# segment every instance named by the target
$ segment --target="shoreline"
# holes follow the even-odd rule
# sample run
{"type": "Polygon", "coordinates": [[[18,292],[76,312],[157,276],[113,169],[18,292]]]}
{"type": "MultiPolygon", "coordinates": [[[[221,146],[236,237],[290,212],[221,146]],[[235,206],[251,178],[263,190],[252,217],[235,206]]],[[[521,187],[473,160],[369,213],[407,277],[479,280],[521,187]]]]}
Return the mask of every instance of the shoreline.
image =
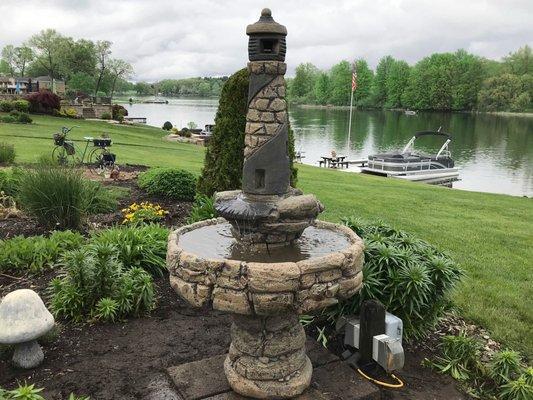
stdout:
{"type": "MultiPolygon", "coordinates": [[[[533,118],[533,112],[521,112],[499,111],[477,111],[473,110],[469,111],[451,110],[446,111],[440,110],[421,110],[416,113],[431,113],[435,112],[448,113],[482,114],[500,116],[533,118]]],[[[319,110],[323,109],[328,110],[350,110],[349,106],[324,105],[312,104],[294,104],[289,103],[291,106],[306,109],[315,109],[319,110]]],[[[399,108],[388,109],[372,108],[360,108],[354,107],[354,111],[380,111],[403,112],[407,109],[399,108]]]]}

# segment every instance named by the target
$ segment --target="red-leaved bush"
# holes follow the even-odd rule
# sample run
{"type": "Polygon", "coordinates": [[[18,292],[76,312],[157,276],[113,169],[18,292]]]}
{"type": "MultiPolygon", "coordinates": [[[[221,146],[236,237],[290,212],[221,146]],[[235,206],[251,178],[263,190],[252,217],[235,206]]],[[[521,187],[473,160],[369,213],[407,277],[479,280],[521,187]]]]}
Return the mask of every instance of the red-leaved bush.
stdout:
{"type": "Polygon", "coordinates": [[[30,102],[30,111],[33,112],[39,113],[54,114],[54,110],[60,110],[60,97],[49,90],[44,89],[38,92],[32,93],[26,96],[26,100],[30,102]]]}

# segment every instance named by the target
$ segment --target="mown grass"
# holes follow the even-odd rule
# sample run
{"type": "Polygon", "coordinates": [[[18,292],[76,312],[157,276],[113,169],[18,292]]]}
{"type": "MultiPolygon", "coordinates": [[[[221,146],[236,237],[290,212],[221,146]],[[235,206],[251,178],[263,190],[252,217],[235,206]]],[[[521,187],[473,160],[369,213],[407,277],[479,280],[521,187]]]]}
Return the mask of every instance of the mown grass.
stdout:
{"type": "MultiPolygon", "coordinates": [[[[467,275],[454,295],[454,302],[464,316],[489,329],[496,339],[503,341],[506,345],[521,351],[531,359],[533,355],[533,286],[531,282],[533,271],[533,199],[501,195],[462,191],[299,165],[299,186],[306,192],[315,193],[327,208],[320,218],[338,222],[342,216],[354,215],[369,219],[381,219],[400,228],[413,233],[447,251],[466,270],[467,275]]],[[[51,136],[61,125],[81,125],[73,133],[72,138],[80,139],[84,136],[95,136],[103,132],[109,133],[114,142],[113,150],[117,155],[119,163],[126,163],[181,167],[198,174],[201,169],[204,153],[203,148],[194,145],[169,142],[162,140],[166,133],[160,129],[144,126],[115,126],[104,122],[82,121],[36,116],[32,125],[0,124],[0,141],[13,143],[17,152],[17,162],[35,162],[40,154],[51,151],[53,146],[51,136]]]]}

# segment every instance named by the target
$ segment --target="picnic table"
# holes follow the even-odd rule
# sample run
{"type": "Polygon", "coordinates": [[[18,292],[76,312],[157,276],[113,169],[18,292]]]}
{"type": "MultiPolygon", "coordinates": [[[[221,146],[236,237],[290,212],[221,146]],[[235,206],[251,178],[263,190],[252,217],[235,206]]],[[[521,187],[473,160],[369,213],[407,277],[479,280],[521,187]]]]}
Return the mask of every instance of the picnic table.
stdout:
{"type": "Polygon", "coordinates": [[[348,167],[348,163],[346,160],[345,162],[346,156],[338,156],[334,157],[322,156],[320,162],[319,160],[319,165],[321,168],[323,164],[325,168],[326,167],[333,168],[337,168],[338,166],[343,167],[348,167]]]}

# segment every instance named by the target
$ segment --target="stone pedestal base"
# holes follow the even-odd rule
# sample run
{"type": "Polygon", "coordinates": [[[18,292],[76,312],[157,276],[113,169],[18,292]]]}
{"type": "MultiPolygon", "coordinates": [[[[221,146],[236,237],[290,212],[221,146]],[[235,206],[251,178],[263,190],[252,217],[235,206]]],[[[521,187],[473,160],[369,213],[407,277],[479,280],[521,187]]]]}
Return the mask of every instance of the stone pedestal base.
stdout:
{"type": "Polygon", "coordinates": [[[311,363],[305,352],[305,333],[296,314],[287,314],[278,316],[267,317],[233,316],[233,324],[231,330],[232,341],[229,352],[224,364],[224,370],[229,383],[233,390],[242,395],[257,398],[282,399],[294,397],[302,393],[310,384],[312,372],[311,363]]]}

